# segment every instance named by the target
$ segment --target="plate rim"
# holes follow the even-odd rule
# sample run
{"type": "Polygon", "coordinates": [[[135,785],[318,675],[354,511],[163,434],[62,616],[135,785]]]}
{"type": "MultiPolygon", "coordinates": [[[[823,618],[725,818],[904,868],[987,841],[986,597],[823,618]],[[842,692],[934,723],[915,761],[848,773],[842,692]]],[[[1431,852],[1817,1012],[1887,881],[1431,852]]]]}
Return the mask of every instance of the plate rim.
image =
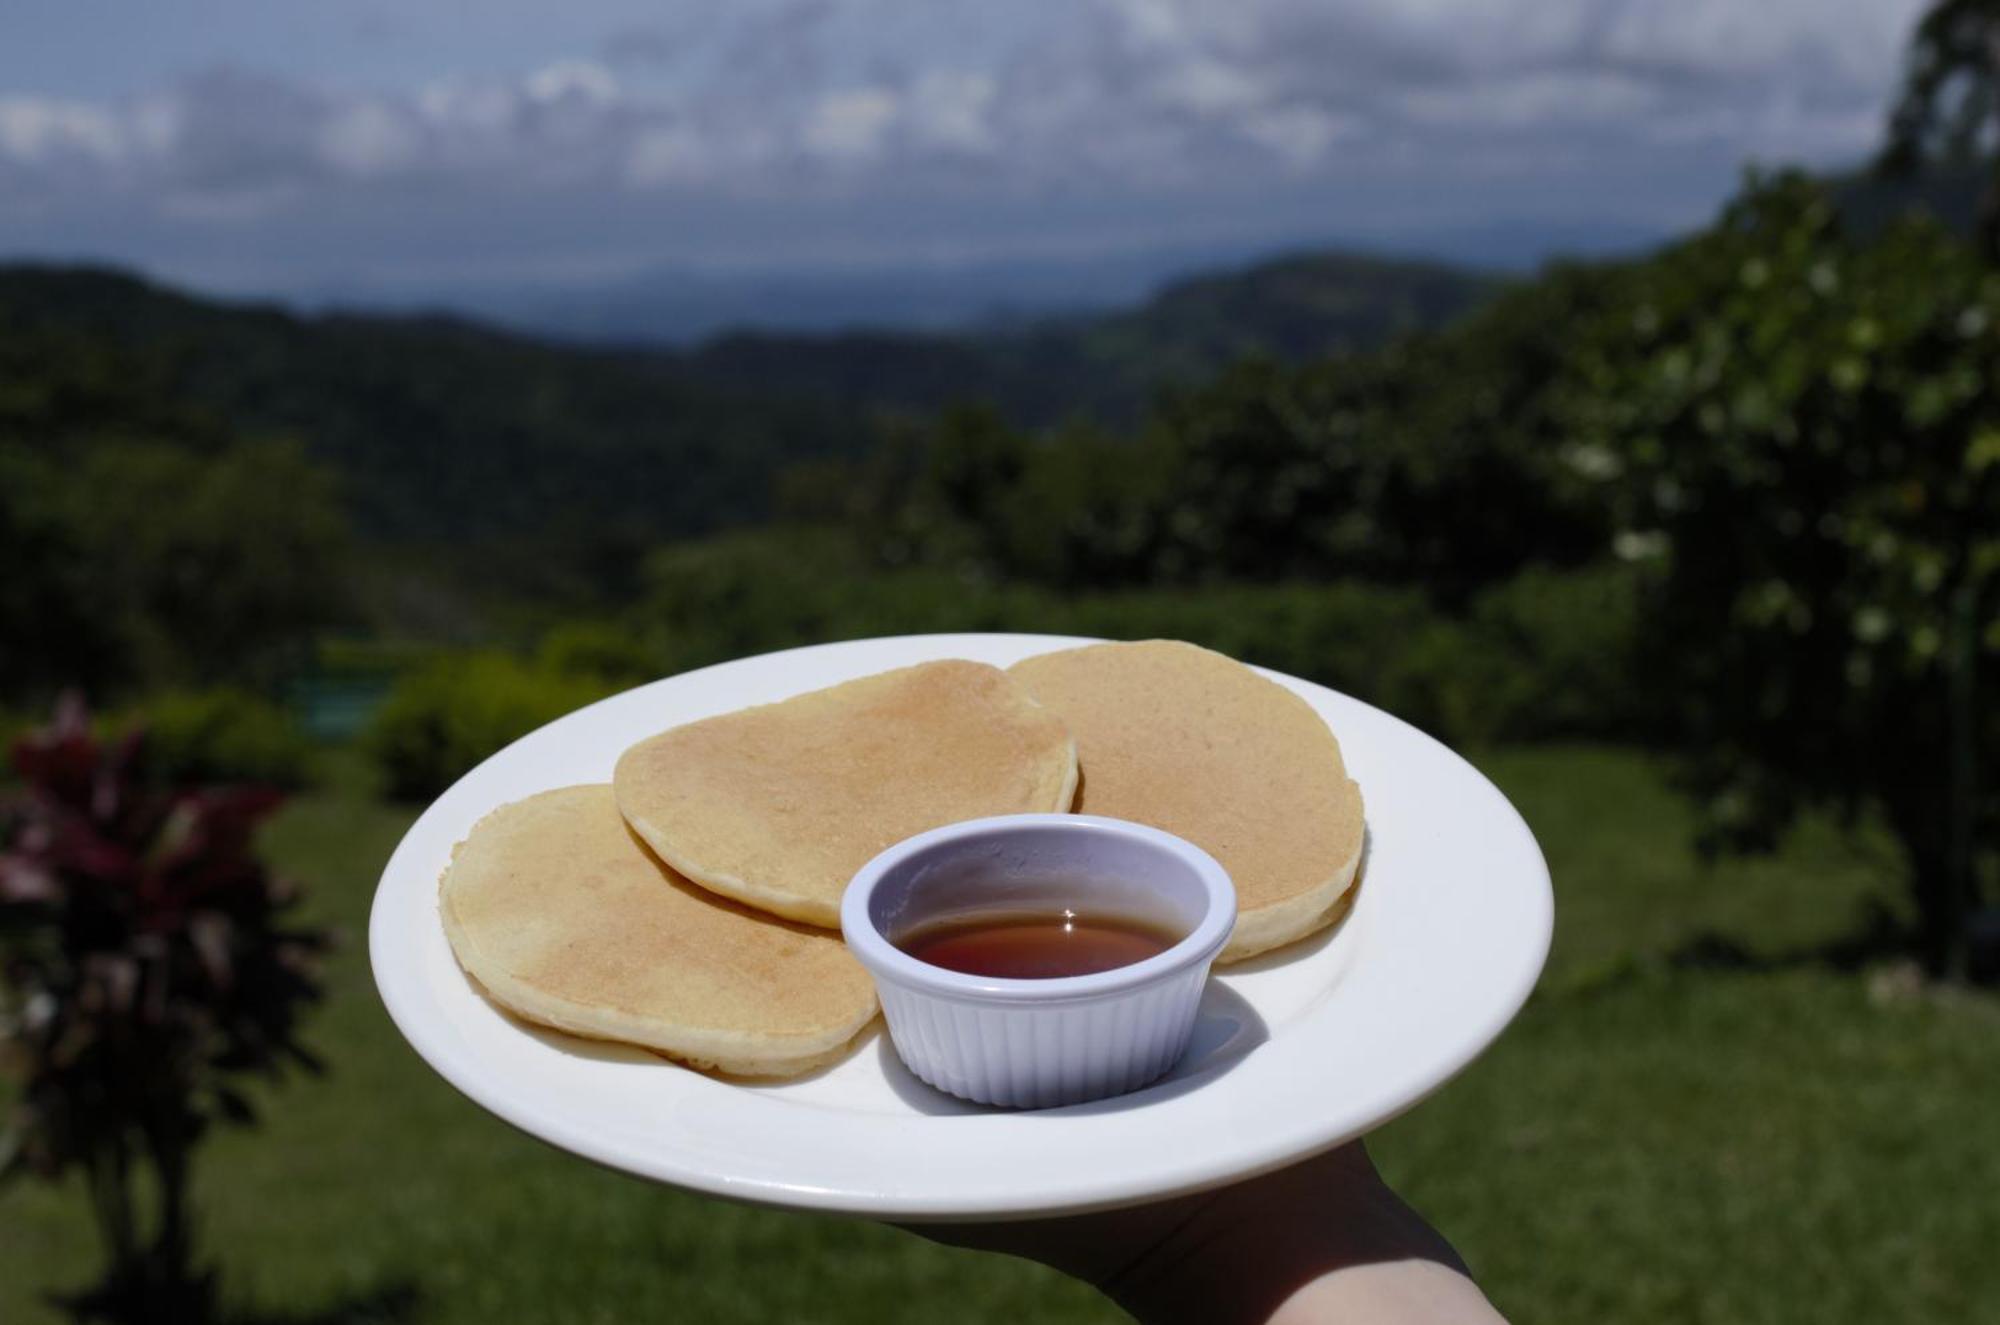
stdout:
{"type": "MultiPolygon", "coordinates": [[[[422,866],[405,860],[432,831],[425,826],[455,804],[485,771],[549,729],[665,682],[683,682],[751,664],[858,646],[916,648],[936,658],[953,657],[952,642],[971,640],[1027,644],[1043,651],[1103,642],[1097,638],[1020,632],[953,632],[869,637],[809,644],[738,657],[646,682],[559,716],[493,753],[429,802],[412,822],[383,866],[370,904],[368,950],[372,980],[396,1030],[424,1064],[469,1100],[529,1136],[618,1172],[744,1203],[799,1211],[887,1218],[908,1223],[987,1221],[1035,1218],[1135,1205],[1211,1189],[1287,1166],[1373,1131],[1428,1099],[1485,1054],[1527,1003],[1544,969],[1554,936],[1554,895],[1545,856],[1521,812],[1480,769],[1430,734],[1389,712],[1336,689],[1252,664],[1253,670],[1295,691],[1302,685],[1368,711],[1395,729],[1398,739],[1416,741],[1470,773],[1504,813],[1503,823],[1526,849],[1520,863],[1530,866],[1528,937],[1518,948],[1504,990],[1471,1019],[1456,1051],[1442,1056],[1421,1082],[1378,1102],[1360,1127],[1336,1125],[1286,1133],[1262,1146],[1181,1160],[1171,1181],[1124,1180],[1058,1199],[1027,1196],[966,1206],[964,1202],[738,1178],[631,1154],[564,1119],[524,1105],[493,1081],[423,1016],[433,1009],[417,1006],[418,972],[400,976],[384,966],[396,945],[393,929],[408,916],[397,912],[394,881],[422,866]]],[[[995,1111],[1001,1117],[1040,1116],[1036,1112],[995,1111]]],[[[480,816],[505,802],[496,801],[479,809],[480,816]]],[[[808,678],[794,694],[816,688],[808,678]]]]}

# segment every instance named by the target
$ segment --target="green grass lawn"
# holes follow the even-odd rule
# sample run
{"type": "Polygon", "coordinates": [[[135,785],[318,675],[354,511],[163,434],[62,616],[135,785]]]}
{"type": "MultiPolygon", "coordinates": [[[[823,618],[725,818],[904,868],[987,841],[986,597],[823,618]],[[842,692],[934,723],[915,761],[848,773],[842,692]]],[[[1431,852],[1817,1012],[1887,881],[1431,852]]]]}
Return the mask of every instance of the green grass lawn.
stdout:
{"type": "MultiPolygon", "coordinates": [[[[1550,857],[1558,890],[1558,940],[1544,984],[1509,1035],[1463,1078],[1378,1137],[1374,1149],[1392,1180],[1457,1242],[1497,1302],[1518,1321],[1984,1321],[2000,1294],[1999,998],[1924,987],[1893,966],[1841,969],[1803,957],[1853,932],[1870,903],[1895,900],[1883,846],[1813,826],[1776,859],[1702,869],[1687,850],[1687,817],[1649,760],[1619,750],[1503,750],[1482,762],[1527,814],[1550,857]],[[1689,958],[1728,951],[1733,963],[1689,958]]],[[[349,791],[299,800],[270,831],[272,859],[311,888],[317,913],[347,933],[310,1036],[332,1065],[329,1078],[265,1091],[266,1126],[220,1136],[200,1160],[203,1231],[241,1316],[262,1321],[586,1322],[605,1321],[1100,1321],[1120,1318],[1089,1291],[1024,1263],[952,1251],[868,1222],[757,1211],[650,1186],[588,1166],[510,1131],[435,1079],[395,1035],[371,989],[363,944],[368,894],[408,816],[349,791]]],[[[39,1293],[86,1280],[95,1256],[79,1192],[20,1184],[0,1193],[0,1321],[53,1321],[39,1293]]]]}

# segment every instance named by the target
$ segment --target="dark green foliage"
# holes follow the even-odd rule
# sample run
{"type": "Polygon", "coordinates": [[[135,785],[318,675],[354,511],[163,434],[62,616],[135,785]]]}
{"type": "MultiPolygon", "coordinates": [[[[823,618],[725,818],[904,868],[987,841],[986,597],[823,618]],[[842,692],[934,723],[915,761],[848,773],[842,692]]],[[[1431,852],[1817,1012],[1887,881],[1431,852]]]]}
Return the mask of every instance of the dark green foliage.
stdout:
{"type": "Polygon", "coordinates": [[[109,1265],[101,1285],[70,1302],[78,1318],[126,1321],[204,1319],[214,1305],[213,1272],[197,1265],[188,1204],[189,1170],[195,1147],[211,1122],[255,1120],[240,1079],[252,1073],[275,1077],[288,1065],[318,1066],[296,1038],[298,1020],[319,992],[314,966],[327,935],[289,922],[293,892],[268,876],[252,852],[252,833],[278,801],[269,790],[155,786],[138,776],[139,736],[100,746],[79,704],[66,704],[51,727],[14,745],[14,765],[25,785],[0,805],[0,982],[0,1045],[19,1088],[0,1152],[0,1177],[26,1172],[51,1180],[81,1170],[87,1181],[109,1265]],[[148,1170],[158,1212],[149,1222],[138,1215],[135,1177],[148,1170]]]}
{"type": "MultiPolygon", "coordinates": [[[[698,352],[592,350],[552,346],[439,318],[299,317],[266,307],[228,307],[189,299],[107,272],[27,267],[0,270],[0,439],[95,430],[154,440],[228,433],[298,435],[314,461],[338,473],[357,528],[476,597],[500,581],[508,596],[611,605],[626,597],[645,548],[759,520],[771,513],[771,477],[783,464],[865,452],[882,410],[930,409],[960,398],[994,398],[1018,418],[1041,419],[1106,407],[1136,405],[1173,371],[1211,372],[1246,343],[1301,355],[1444,317],[1484,287],[1480,279],[1426,265],[1332,257],[1205,281],[1165,296],[1158,310],[961,340],[865,335],[806,340],[745,338],[698,352]]],[[[0,552],[39,536],[34,527],[15,532],[0,504],[0,552]]]]}
{"type": "Polygon", "coordinates": [[[106,273],[17,267],[0,275],[0,338],[35,347],[74,344],[142,364],[158,396],[249,434],[297,434],[315,460],[339,472],[357,525],[367,538],[423,552],[469,580],[505,576],[513,593],[535,590],[574,597],[617,588],[616,576],[636,551],[667,533],[700,532],[762,513],[769,467],[781,459],[859,444],[860,426],[779,401],[702,385],[666,357],[563,349],[443,320],[344,317],[302,318],[268,308],[235,308],[194,301],[106,273]]]}
{"type": "Polygon", "coordinates": [[[377,711],[363,739],[381,774],[388,795],[420,801],[436,795],[469,769],[522,735],[617,688],[601,680],[530,665],[504,653],[479,652],[444,656],[400,681],[377,711]]]}
{"type": "Polygon", "coordinates": [[[308,462],[299,446],[279,443],[244,443],[202,459],[168,446],[142,443],[93,448],[78,467],[71,497],[91,579],[90,609],[120,626],[113,648],[133,676],[206,682],[236,677],[269,678],[288,664],[313,629],[340,619],[345,608],[341,578],[345,528],[329,475],[308,462]]]}
{"type": "Polygon", "coordinates": [[[197,691],[172,691],[151,695],[113,715],[107,725],[113,730],[139,728],[145,732],[141,763],[149,777],[177,784],[254,784],[290,790],[304,785],[310,777],[313,745],[288,710],[254,693],[226,688],[197,691]]]}
{"type": "Polygon", "coordinates": [[[66,681],[92,682],[105,667],[114,621],[90,612],[84,597],[88,580],[79,531],[71,527],[56,466],[0,439],[0,694],[15,702],[50,692],[66,681]]]}
{"type": "Polygon", "coordinates": [[[925,566],[892,573],[879,572],[845,532],[781,527],[658,550],[645,564],[646,593],[626,618],[635,636],[648,642],[664,673],[784,647],[863,636],[999,628],[1020,617],[1025,591],[1004,588],[948,568],[925,566]]]}
{"type": "Polygon", "coordinates": [[[628,688],[660,677],[662,660],[637,632],[612,620],[587,620],[559,624],[544,634],[534,656],[538,667],[553,674],[628,688]]]}
{"type": "Polygon", "coordinates": [[[1578,269],[1508,293],[1449,331],[1300,368],[1254,359],[1167,399],[1140,433],[1123,437],[1080,426],[1037,435],[1014,429],[992,410],[952,410],[924,432],[895,436],[872,461],[847,476],[859,495],[816,514],[844,514],[891,566],[924,561],[1065,589],[1355,577],[1414,585],[1454,605],[1532,562],[1574,566],[1602,553],[1607,531],[1600,506],[1559,462],[1564,424],[1548,387],[1568,355],[1573,327],[1616,300],[1621,273],[1578,269]]]}
{"type": "Polygon", "coordinates": [[[1584,328],[1570,372],[1577,423],[1571,461],[1598,481],[1625,524],[1618,543],[1658,567],[1662,590],[1646,607],[1648,686],[1670,703],[1720,844],[1765,845],[1808,803],[1882,812],[1907,851],[1931,960],[1944,965],[1958,953],[1965,915],[2000,858],[2000,709],[1985,696],[2000,668],[2000,298],[2000,277],[1945,231],[1917,221],[1894,226],[1866,245],[1849,240],[1821,191],[1794,177],[1753,188],[1712,231],[1631,272],[1627,309],[1584,328]]]}
{"type": "Polygon", "coordinates": [[[1642,680],[1640,650],[1644,582],[1638,568],[1610,561],[1568,572],[1532,567],[1481,594],[1470,606],[1467,628],[1476,651],[1485,659],[1490,685],[1471,701],[1477,710],[1496,713],[1494,724],[1482,730],[1488,739],[1531,740],[1588,738],[1663,739],[1666,705],[1642,680]]]}
{"type": "Polygon", "coordinates": [[[289,443],[216,441],[198,446],[157,438],[130,440],[119,435],[0,437],[0,551],[10,558],[0,583],[1,692],[33,698],[70,683],[101,691],[138,684],[270,681],[296,662],[311,630],[340,620],[349,609],[344,579],[346,528],[330,477],[289,443]]]}
{"type": "Polygon", "coordinates": [[[1912,38],[1904,87],[1890,120],[1888,139],[1879,163],[1888,173],[1907,175],[1924,168],[1970,169],[1986,175],[1976,223],[1981,245],[1989,259],[2000,259],[2000,0],[1939,0],[1921,22],[1912,38]]]}
{"type": "Polygon", "coordinates": [[[0,273],[0,399],[0,437],[55,447],[73,437],[100,435],[166,438],[195,449],[211,449],[227,439],[223,423],[176,392],[169,357],[158,344],[127,344],[102,332],[97,325],[127,316],[139,284],[128,279],[87,273],[48,273],[35,268],[9,268],[0,273]]]}
{"type": "Polygon", "coordinates": [[[0,694],[35,702],[72,683],[103,690],[136,682],[162,684],[268,675],[304,628],[334,619],[340,611],[344,527],[330,476],[282,442],[247,441],[173,387],[162,346],[135,347],[75,328],[37,325],[0,297],[0,567],[0,694]]]}
{"type": "Polygon", "coordinates": [[[1930,216],[1954,232],[1969,238],[1977,235],[1982,197],[1986,190],[1987,172],[1979,162],[1962,165],[1930,164],[1910,173],[1865,169],[1830,179],[1829,192],[1845,224],[1857,238],[1871,238],[1887,226],[1914,213],[1930,216]]]}

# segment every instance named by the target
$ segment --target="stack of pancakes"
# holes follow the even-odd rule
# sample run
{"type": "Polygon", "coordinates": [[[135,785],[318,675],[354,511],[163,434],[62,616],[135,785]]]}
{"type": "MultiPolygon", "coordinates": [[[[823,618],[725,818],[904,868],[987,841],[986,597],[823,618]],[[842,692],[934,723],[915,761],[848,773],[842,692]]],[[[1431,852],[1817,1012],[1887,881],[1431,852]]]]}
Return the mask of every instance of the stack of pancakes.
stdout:
{"type": "Polygon", "coordinates": [[[457,960],[495,1001],[523,1018],[575,1034],[636,1044],[694,1066],[742,1076],[793,1076],[840,1057],[876,1012],[873,984],[837,935],[840,896],[848,880],[880,850],[926,829],[987,815],[1071,810],[1149,823],[1201,845],[1228,869],[1240,898],[1236,929],[1220,960],[1233,961],[1291,942],[1331,923],[1345,906],[1364,841],[1361,799],[1326,723],[1297,696],[1224,656],[1179,642],[1094,645],[1028,658],[1008,671],[960,659],[927,663],[670,729],[635,744],[619,759],[612,784],[561,788],[495,810],[457,847],[441,881],[440,912],[457,960]]]}

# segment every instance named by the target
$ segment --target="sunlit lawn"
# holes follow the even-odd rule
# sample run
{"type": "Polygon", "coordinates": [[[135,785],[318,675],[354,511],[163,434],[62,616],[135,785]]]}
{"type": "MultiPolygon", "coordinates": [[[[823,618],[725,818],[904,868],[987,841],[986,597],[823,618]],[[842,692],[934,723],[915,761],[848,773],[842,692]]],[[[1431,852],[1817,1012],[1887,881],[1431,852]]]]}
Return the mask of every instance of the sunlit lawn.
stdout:
{"type": "MultiPolygon", "coordinates": [[[[1789,958],[1853,932],[1869,899],[1887,896],[1881,847],[1856,848],[1828,828],[1808,832],[1780,859],[1702,871],[1687,852],[1685,816],[1647,761],[1617,750],[1510,750],[1482,761],[1527,813],[1551,858],[1559,894],[1557,946],[1544,987],[1502,1044],[1463,1078],[1379,1137],[1375,1150],[1394,1181],[1451,1235],[1517,1321],[1981,1321],[2000,1296],[2000,999],[1922,989],[1892,967],[1842,970],[1789,958]],[[1724,949],[1719,937],[1762,959],[1730,968],[1684,959],[1724,949]]],[[[222,1136],[202,1158],[204,1230],[239,1314],[267,1320],[584,1321],[1080,1321],[1118,1318],[1089,1291],[1025,1264],[949,1251],[865,1222],[758,1211],[648,1186],[556,1153],[494,1121],[433,1077],[395,1035],[371,990],[362,942],[372,882],[408,817],[347,792],[297,802],[271,832],[270,852],[348,935],[311,1037],[332,1064],[329,1078],[271,1090],[263,1129],[222,1136]]],[[[39,1294],[89,1277],[94,1253],[80,1196],[20,1184],[0,1194],[0,1321],[54,1320],[39,1294]]]]}

